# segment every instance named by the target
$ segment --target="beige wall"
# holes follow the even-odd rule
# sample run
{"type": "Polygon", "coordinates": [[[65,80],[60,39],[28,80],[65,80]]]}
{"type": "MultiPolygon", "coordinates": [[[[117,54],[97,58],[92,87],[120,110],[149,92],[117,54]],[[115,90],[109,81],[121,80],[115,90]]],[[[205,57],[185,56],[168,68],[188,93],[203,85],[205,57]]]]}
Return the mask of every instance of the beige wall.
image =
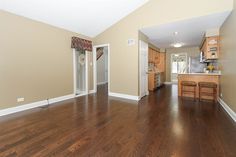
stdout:
{"type": "Polygon", "coordinates": [[[236,63],[236,43],[235,45],[236,37],[236,28],[235,30],[236,22],[236,1],[234,0],[234,10],[230,16],[224,24],[220,30],[221,42],[220,61],[222,73],[221,80],[221,91],[223,95],[222,99],[230,106],[230,108],[236,112],[236,99],[235,95],[236,83],[236,69],[235,71],[236,63]]]}
{"type": "MultiPolygon", "coordinates": [[[[16,102],[17,97],[24,97],[26,101],[20,104],[24,104],[33,102],[66,95],[73,93],[73,62],[71,44],[71,36],[79,36],[78,34],[60,29],[38,22],[18,16],[2,11],[0,11],[0,71],[0,109],[21,105],[16,102]]],[[[82,36],[80,37],[87,38],[82,36]]]]}
{"type": "Polygon", "coordinates": [[[166,82],[171,82],[171,54],[186,53],[187,53],[187,57],[193,57],[199,55],[200,55],[200,51],[199,47],[191,47],[187,48],[172,48],[166,49],[166,82]]]}
{"type": "Polygon", "coordinates": [[[111,83],[110,88],[111,92],[120,93],[138,96],[138,64],[138,42],[139,36],[138,32],[140,28],[152,26],[186,19],[210,14],[224,11],[232,9],[232,0],[217,0],[219,1],[211,0],[196,0],[198,1],[180,0],[176,1],[170,0],[150,0],[150,1],[137,10],[132,13],[96,37],[94,40],[95,45],[104,44],[109,43],[111,52],[110,57],[111,64],[110,67],[110,79],[111,83]],[[127,40],[131,38],[136,40],[136,44],[132,46],[127,46],[127,40]]]}

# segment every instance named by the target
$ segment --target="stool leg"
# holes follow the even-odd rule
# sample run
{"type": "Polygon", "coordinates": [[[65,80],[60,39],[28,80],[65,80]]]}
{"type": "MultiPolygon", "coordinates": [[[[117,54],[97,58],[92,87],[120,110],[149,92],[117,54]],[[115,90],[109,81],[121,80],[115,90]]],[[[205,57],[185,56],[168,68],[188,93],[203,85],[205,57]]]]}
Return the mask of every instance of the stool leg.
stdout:
{"type": "Polygon", "coordinates": [[[183,96],[183,85],[181,85],[181,99],[183,96]]]}
{"type": "Polygon", "coordinates": [[[196,87],[194,87],[194,102],[196,98],[196,87]]]}
{"type": "Polygon", "coordinates": [[[213,97],[213,102],[215,102],[215,88],[211,88],[213,89],[213,95],[212,93],[213,97]]]}
{"type": "Polygon", "coordinates": [[[201,87],[199,85],[199,101],[201,101],[201,87]]]}
{"type": "Polygon", "coordinates": [[[217,90],[218,89],[214,88],[214,102],[217,102],[217,90]]]}

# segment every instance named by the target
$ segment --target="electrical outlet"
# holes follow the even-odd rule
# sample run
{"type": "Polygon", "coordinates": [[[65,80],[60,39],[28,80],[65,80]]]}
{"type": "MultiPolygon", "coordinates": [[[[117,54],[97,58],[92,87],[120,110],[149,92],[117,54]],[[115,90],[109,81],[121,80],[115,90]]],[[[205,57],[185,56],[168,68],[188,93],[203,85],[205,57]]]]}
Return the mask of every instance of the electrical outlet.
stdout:
{"type": "Polygon", "coordinates": [[[223,93],[222,94],[221,92],[220,97],[223,98],[223,93]]]}
{"type": "Polygon", "coordinates": [[[17,98],[17,102],[23,102],[24,100],[24,98],[22,96],[21,98],[17,98]]]}

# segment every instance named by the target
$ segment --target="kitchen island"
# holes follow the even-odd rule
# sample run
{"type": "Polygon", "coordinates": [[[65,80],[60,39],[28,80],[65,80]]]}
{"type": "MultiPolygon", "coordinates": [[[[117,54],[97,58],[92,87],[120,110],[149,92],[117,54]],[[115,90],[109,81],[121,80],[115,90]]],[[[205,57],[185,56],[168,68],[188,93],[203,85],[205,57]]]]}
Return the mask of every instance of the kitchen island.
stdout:
{"type": "MultiPolygon", "coordinates": [[[[182,74],[178,74],[178,95],[181,96],[181,82],[184,81],[193,81],[197,83],[198,84],[200,82],[212,82],[217,84],[217,98],[219,95],[219,89],[220,73],[180,73],[182,74]]],[[[199,88],[197,85],[196,92],[196,97],[199,98],[199,88]]],[[[184,97],[193,97],[193,94],[184,94],[184,97]]],[[[207,99],[213,99],[213,98],[209,96],[205,96],[202,98],[207,99]]],[[[204,89],[207,91],[210,89],[204,89]]],[[[190,88],[192,87],[188,87],[186,88],[190,88]]],[[[210,90],[209,92],[211,92],[210,90]]]]}

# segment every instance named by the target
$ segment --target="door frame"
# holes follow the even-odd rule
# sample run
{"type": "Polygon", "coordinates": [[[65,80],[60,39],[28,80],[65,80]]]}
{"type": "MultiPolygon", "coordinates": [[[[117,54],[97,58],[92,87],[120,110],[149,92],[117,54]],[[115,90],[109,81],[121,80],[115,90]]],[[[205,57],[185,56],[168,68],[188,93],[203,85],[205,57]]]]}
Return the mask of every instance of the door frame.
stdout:
{"type": "MultiPolygon", "coordinates": [[[[141,52],[141,43],[143,42],[147,44],[147,45],[149,44],[144,41],[140,40],[139,41],[139,99],[143,98],[142,97],[141,93],[142,93],[141,89],[142,90],[141,86],[142,88],[142,77],[141,62],[141,55],[142,57],[141,52]]],[[[148,84],[148,73],[146,77],[147,78],[146,81],[146,95],[149,95],[148,84]]],[[[147,66],[148,64],[148,48],[147,50],[147,66]]]]}
{"type": "Polygon", "coordinates": [[[88,55],[86,50],[85,53],[85,90],[86,90],[84,94],[77,95],[77,66],[78,62],[76,61],[78,61],[76,53],[76,49],[74,48],[72,49],[73,53],[73,93],[75,97],[83,96],[88,94],[88,55]]]}
{"type": "Polygon", "coordinates": [[[93,46],[93,72],[94,88],[93,90],[96,94],[97,90],[97,56],[96,58],[97,54],[96,49],[100,47],[106,47],[108,48],[107,55],[107,62],[108,62],[107,64],[108,68],[107,66],[108,74],[108,93],[110,93],[110,44],[100,44],[102,45],[97,45],[93,46]]]}

